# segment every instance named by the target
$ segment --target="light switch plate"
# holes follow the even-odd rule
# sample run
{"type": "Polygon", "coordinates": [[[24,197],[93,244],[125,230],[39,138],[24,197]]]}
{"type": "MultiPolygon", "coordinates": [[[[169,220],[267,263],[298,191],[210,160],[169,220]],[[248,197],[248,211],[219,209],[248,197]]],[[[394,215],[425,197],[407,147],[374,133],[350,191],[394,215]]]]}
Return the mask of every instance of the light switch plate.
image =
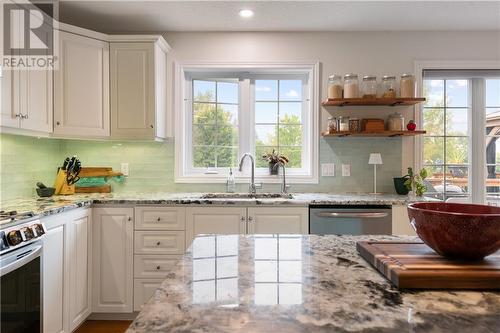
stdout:
{"type": "Polygon", "coordinates": [[[349,164],[342,164],[342,175],[343,177],[347,177],[351,176],[351,165],[349,164]]]}
{"type": "Polygon", "coordinates": [[[335,176],[335,164],[331,163],[323,163],[321,164],[321,168],[322,172],[321,173],[323,177],[331,177],[335,176]]]}
{"type": "Polygon", "coordinates": [[[129,176],[129,163],[121,163],[121,173],[125,176],[129,176]]]}

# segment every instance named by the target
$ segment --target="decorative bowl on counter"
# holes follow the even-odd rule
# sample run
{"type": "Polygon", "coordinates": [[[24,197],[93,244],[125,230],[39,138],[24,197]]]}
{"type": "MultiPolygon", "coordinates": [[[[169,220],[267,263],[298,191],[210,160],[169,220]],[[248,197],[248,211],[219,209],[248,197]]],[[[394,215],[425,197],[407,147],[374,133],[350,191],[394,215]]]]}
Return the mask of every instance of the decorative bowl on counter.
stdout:
{"type": "Polygon", "coordinates": [[[500,207],[470,204],[431,202],[408,204],[408,212],[411,224],[420,238],[425,243],[439,254],[447,257],[470,260],[480,260],[500,249],[500,207]]]}

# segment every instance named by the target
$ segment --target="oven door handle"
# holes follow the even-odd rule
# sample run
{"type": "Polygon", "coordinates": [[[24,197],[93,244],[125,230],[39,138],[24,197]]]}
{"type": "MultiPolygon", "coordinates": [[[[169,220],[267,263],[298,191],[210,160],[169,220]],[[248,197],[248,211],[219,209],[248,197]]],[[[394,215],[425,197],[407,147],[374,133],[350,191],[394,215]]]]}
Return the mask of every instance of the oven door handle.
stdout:
{"type": "Polygon", "coordinates": [[[2,267],[0,267],[0,277],[5,275],[23,266],[41,255],[42,250],[42,246],[38,244],[38,246],[31,248],[31,251],[20,258],[2,267]]]}
{"type": "Polygon", "coordinates": [[[385,212],[316,212],[315,215],[322,218],[380,218],[387,217],[389,214],[385,212]]]}

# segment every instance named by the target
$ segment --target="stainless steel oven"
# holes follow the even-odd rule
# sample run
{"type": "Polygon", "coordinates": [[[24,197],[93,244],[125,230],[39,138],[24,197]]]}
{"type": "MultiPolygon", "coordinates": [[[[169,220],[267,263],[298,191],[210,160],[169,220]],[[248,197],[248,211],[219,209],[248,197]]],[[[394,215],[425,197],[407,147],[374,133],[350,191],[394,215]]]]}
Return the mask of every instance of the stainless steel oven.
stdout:
{"type": "Polygon", "coordinates": [[[37,333],[42,332],[42,245],[41,239],[47,230],[38,220],[25,223],[6,228],[0,228],[0,333],[37,333]]]}
{"type": "Polygon", "coordinates": [[[0,270],[1,274],[0,281],[1,286],[0,325],[2,333],[20,333],[18,332],[30,333],[41,332],[41,311],[42,297],[41,274],[41,259],[42,247],[40,242],[35,242],[17,249],[2,256],[0,260],[0,270]]]}
{"type": "Polygon", "coordinates": [[[392,232],[392,210],[391,206],[379,205],[354,205],[350,206],[342,205],[332,205],[328,206],[311,206],[309,213],[309,228],[310,234],[325,234],[348,235],[362,235],[366,234],[381,235],[390,235],[392,232]]]}

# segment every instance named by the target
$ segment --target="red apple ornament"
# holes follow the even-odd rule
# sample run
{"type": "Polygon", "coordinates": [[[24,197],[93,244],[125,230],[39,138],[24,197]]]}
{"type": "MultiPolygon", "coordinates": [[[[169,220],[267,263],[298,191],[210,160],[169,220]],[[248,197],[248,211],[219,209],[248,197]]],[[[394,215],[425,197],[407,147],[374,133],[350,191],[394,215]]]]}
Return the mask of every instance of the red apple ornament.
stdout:
{"type": "Polygon", "coordinates": [[[410,120],[406,127],[408,127],[406,128],[410,131],[415,131],[416,127],[416,125],[414,121],[415,120],[410,120]]]}

